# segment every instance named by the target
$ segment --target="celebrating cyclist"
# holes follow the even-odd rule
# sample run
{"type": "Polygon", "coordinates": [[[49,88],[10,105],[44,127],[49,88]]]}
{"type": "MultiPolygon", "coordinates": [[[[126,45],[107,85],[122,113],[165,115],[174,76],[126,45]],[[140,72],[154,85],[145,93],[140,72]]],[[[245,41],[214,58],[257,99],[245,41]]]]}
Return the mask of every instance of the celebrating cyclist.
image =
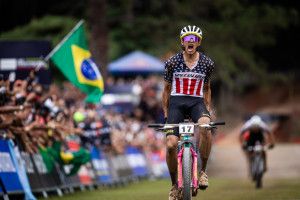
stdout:
{"type": "MultiPolygon", "coordinates": [[[[247,159],[249,170],[250,172],[250,161],[252,153],[246,150],[250,147],[254,147],[257,142],[259,142],[259,144],[264,145],[268,144],[270,149],[274,147],[275,140],[274,137],[273,133],[264,121],[258,115],[254,115],[247,121],[246,121],[241,130],[240,139],[241,144],[243,149],[244,149],[247,159]]],[[[266,153],[264,152],[263,151],[264,163],[264,171],[268,170],[267,169],[266,153]]]]}
{"type": "MultiPolygon", "coordinates": [[[[178,53],[165,62],[165,68],[164,77],[165,81],[163,94],[162,98],[165,121],[168,123],[178,123],[183,122],[187,115],[194,123],[206,124],[210,122],[211,95],[210,82],[211,74],[214,68],[214,63],[210,58],[201,52],[197,51],[202,41],[202,32],[199,27],[190,25],[183,28],[180,33],[180,39],[183,51],[178,53]]],[[[175,132],[167,135],[167,153],[166,158],[172,183],[172,187],[169,194],[169,199],[172,200],[181,199],[177,184],[177,148],[179,137],[178,129],[173,131],[175,132]]],[[[206,189],[208,186],[208,178],[206,174],[206,167],[211,149],[212,137],[210,130],[199,128],[200,150],[202,164],[199,176],[199,189],[206,189]]]]}

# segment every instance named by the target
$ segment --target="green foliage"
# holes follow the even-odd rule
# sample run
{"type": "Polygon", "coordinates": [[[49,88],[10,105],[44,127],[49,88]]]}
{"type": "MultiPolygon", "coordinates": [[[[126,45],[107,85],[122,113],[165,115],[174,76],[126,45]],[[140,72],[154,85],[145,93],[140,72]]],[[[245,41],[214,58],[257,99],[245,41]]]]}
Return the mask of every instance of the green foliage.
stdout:
{"type": "Polygon", "coordinates": [[[33,19],[28,25],[20,27],[18,27],[8,32],[6,32],[0,35],[0,40],[20,40],[41,39],[45,39],[51,41],[53,45],[55,45],[60,42],[65,35],[71,30],[78,21],[79,20],[69,17],[49,16],[45,16],[45,17],[38,19],[33,19]]]}
{"type": "MultiPolygon", "coordinates": [[[[202,27],[204,35],[202,46],[203,50],[216,62],[217,70],[217,79],[223,82],[226,87],[240,91],[247,85],[257,83],[267,83],[265,77],[268,65],[256,51],[257,48],[275,47],[277,43],[276,33],[280,30],[287,29],[295,18],[295,10],[289,10],[285,8],[273,6],[269,4],[251,4],[241,0],[237,1],[226,0],[220,1],[212,1],[206,0],[198,1],[194,0],[188,1],[178,1],[174,0],[169,2],[159,1],[147,1],[134,4],[134,1],[127,1],[126,5],[117,6],[113,4],[109,7],[116,12],[109,13],[114,17],[114,26],[111,27],[110,36],[110,59],[114,59],[136,49],[144,50],[160,57],[164,54],[170,52],[175,52],[180,50],[180,43],[178,39],[178,35],[182,26],[189,24],[195,24],[202,27]],[[116,19],[117,13],[127,13],[119,16],[123,19],[116,19]],[[128,7],[136,7],[139,6],[138,10],[133,9],[128,11],[128,7]]],[[[277,73],[274,78],[278,77],[277,73]]]]}
{"type": "MultiPolygon", "coordinates": [[[[161,57],[180,51],[179,31],[184,26],[190,24],[195,24],[202,28],[204,36],[202,43],[202,50],[215,61],[217,70],[217,79],[223,83],[223,86],[233,90],[242,92],[247,85],[268,83],[268,79],[282,80],[285,78],[277,74],[269,76],[266,80],[266,74],[272,67],[259,52],[258,49],[262,50],[272,48],[275,53],[276,47],[281,39],[279,36],[280,31],[286,31],[292,26],[296,27],[299,23],[299,12],[295,9],[258,1],[256,2],[241,0],[234,1],[230,0],[215,1],[207,0],[187,0],[151,1],[117,0],[106,2],[107,11],[106,18],[109,33],[108,50],[108,60],[114,60],[125,54],[137,49],[146,51],[156,56],[161,57]]],[[[42,18],[33,20],[27,25],[2,34],[0,39],[48,39],[55,45],[71,30],[78,20],[71,17],[47,16],[42,18]]],[[[77,4],[82,6],[82,13],[89,14],[87,9],[85,13],[86,6],[77,4]]],[[[75,6],[75,10],[80,10],[75,6]]]]}
{"type": "MultiPolygon", "coordinates": [[[[4,33],[0,35],[0,40],[32,40],[36,39],[49,40],[53,45],[53,47],[61,41],[68,33],[74,26],[78,21],[77,19],[69,17],[51,16],[46,16],[39,19],[33,19],[27,26],[18,27],[10,31],[4,33]]],[[[65,80],[65,78],[59,70],[55,67],[50,64],[51,69],[55,75],[55,82],[59,83],[63,80],[65,80]]]]}

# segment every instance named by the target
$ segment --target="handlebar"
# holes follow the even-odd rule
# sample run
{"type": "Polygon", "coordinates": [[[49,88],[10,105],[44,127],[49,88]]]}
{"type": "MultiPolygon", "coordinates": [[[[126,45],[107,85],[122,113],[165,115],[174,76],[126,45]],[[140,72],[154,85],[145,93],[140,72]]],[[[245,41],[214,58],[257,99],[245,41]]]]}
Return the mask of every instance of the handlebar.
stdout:
{"type": "Polygon", "coordinates": [[[164,124],[149,124],[148,127],[151,128],[162,128],[163,126],[162,125],[164,124]]]}
{"type": "Polygon", "coordinates": [[[180,124],[187,124],[196,126],[204,128],[217,128],[217,126],[221,125],[225,125],[225,122],[223,121],[219,122],[211,122],[208,124],[192,123],[186,123],[170,124],[149,124],[148,127],[151,128],[167,129],[171,129],[174,128],[179,127],[180,124]]]}
{"type": "Polygon", "coordinates": [[[221,125],[225,125],[225,122],[223,121],[221,122],[210,122],[210,125],[213,126],[221,125]]]}
{"type": "Polygon", "coordinates": [[[260,145],[257,145],[253,146],[247,147],[247,151],[253,152],[251,151],[258,152],[265,151],[269,150],[269,147],[267,146],[260,145]]]}

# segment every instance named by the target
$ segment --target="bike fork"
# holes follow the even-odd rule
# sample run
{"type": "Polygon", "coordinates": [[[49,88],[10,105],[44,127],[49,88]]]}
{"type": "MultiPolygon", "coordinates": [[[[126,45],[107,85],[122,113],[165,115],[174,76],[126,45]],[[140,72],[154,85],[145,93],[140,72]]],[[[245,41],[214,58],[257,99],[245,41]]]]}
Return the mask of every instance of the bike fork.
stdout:
{"type": "Polygon", "coordinates": [[[184,148],[181,148],[180,151],[179,150],[177,157],[178,155],[177,159],[178,163],[177,161],[178,165],[177,169],[178,177],[178,188],[182,188],[183,186],[182,170],[182,157],[184,148]]]}
{"type": "Polygon", "coordinates": [[[196,151],[192,148],[190,148],[192,155],[193,160],[192,171],[193,171],[192,174],[192,183],[194,188],[198,188],[198,171],[197,173],[198,167],[198,160],[196,151]]]}
{"type": "MultiPolygon", "coordinates": [[[[198,171],[197,167],[198,160],[196,151],[192,148],[190,148],[190,149],[192,156],[192,184],[194,188],[198,188],[198,171]]],[[[178,165],[177,169],[178,173],[178,188],[182,188],[183,186],[182,168],[182,157],[184,149],[185,148],[181,148],[178,154],[177,160],[178,165]]]]}

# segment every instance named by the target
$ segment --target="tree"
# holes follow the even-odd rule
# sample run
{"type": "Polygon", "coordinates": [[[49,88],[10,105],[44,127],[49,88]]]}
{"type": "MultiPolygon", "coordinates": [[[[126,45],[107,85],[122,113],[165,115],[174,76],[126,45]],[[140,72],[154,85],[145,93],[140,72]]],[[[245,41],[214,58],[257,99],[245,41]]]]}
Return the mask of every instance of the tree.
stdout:
{"type": "Polygon", "coordinates": [[[102,73],[105,78],[106,72],[107,74],[106,69],[108,61],[108,32],[107,17],[106,13],[108,8],[106,0],[88,0],[88,23],[90,27],[90,34],[91,36],[90,41],[90,45],[93,57],[94,57],[96,62],[101,69],[102,73]]]}

